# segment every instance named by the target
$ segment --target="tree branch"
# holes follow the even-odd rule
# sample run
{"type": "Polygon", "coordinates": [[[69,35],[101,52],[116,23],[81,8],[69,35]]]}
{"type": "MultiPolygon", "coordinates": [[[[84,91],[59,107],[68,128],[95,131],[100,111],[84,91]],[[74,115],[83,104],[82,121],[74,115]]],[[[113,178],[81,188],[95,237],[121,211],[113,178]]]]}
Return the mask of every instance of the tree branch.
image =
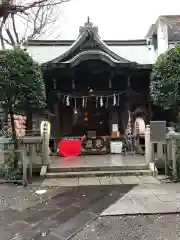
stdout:
{"type": "Polygon", "coordinates": [[[12,22],[14,34],[15,34],[16,42],[19,43],[19,39],[18,34],[16,30],[15,19],[13,14],[11,14],[12,22]]]}
{"type": "Polygon", "coordinates": [[[7,43],[9,45],[11,45],[11,43],[8,39],[4,38],[3,37],[3,41],[7,43]]]}
{"type": "Polygon", "coordinates": [[[5,28],[5,30],[10,40],[12,46],[15,46],[16,44],[16,43],[9,29],[7,28],[5,28]]]}
{"type": "Polygon", "coordinates": [[[3,37],[3,32],[2,34],[3,28],[4,23],[5,25],[6,18],[5,16],[2,20],[2,21],[0,25],[0,39],[2,48],[5,49],[5,45],[3,37]]]}
{"type": "Polygon", "coordinates": [[[58,5],[62,3],[70,1],[71,0],[42,0],[36,1],[36,0],[32,3],[30,3],[26,6],[23,2],[24,5],[10,3],[12,2],[10,1],[7,2],[9,3],[3,4],[0,6],[0,18],[4,16],[8,16],[10,14],[25,13],[26,10],[37,7],[42,6],[53,6],[58,5]]]}
{"type": "MultiPolygon", "coordinates": [[[[53,25],[59,16],[58,11],[58,7],[55,6],[59,4],[70,1],[71,0],[13,0],[9,0],[8,5],[6,4],[13,11],[7,15],[2,18],[0,17],[0,42],[3,48],[6,47],[6,44],[13,46],[22,42],[28,38],[36,38],[43,34],[50,36],[50,32],[53,25]],[[14,3],[16,1],[20,4],[14,3]],[[16,24],[17,24],[18,22],[18,28],[16,24]],[[18,2],[21,1],[21,5],[20,2],[18,2]]],[[[0,10],[1,12],[1,5],[0,10]]]]}

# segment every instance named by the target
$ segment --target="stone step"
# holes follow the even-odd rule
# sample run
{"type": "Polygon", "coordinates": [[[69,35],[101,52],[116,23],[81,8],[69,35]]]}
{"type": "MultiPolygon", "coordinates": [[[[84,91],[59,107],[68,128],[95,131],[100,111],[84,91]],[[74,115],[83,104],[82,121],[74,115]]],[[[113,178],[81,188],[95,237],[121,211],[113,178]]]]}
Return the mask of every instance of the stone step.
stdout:
{"type": "Polygon", "coordinates": [[[150,170],[145,170],[141,169],[143,170],[133,170],[115,171],[89,171],[71,172],[47,172],[46,177],[47,178],[64,178],[85,177],[102,176],[132,176],[147,175],[151,175],[151,174],[150,170]]]}
{"type": "Polygon", "coordinates": [[[48,172],[51,173],[57,173],[62,172],[66,173],[71,172],[90,172],[94,171],[98,172],[102,171],[104,172],[108,171],[114,172],[118,171],[133,170],[147,170],[149,169],[148,165],[144,164],[140,164],[138,165],[130,165],[114,166],[90,166],[92,165],[83,166],[65,167],[61,167],[57,165],[50,165],[49,169],[48,167],[48,172]]]}

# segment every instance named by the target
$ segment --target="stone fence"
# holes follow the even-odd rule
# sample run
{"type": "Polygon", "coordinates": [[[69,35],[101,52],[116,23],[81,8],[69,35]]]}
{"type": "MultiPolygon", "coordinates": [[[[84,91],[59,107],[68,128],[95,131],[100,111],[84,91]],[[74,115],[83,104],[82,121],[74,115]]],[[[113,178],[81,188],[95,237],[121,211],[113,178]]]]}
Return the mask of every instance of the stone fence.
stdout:
{"type": "Polygon", "coordinates": [[[155,143],[153,144],[150,139],[150,125],[146,125],[145,136],[145,158],[147,165],[154,165],[155,169],[156,161],[161,160],[164,162],[165,173],[168,175],[168,169],[170,165],[172,169],[172,175],[174,180],[177,180],[178,176],[178,157],[180,157],[179,151],[178,150],[178,146],[180,146],[180,142],[178,144],[178,140],[180,141],[180,133],[175,132],[173,128],[167,128],[166,140],[165,144],[161,143],[155,143]]]}
{"type": "Polygon", "coordinates": [[[0,164],[3,164],[8,158],[8,156],[14,152],[17,152],[19,157],[19,163],[21,167],[22,165],[23,175],[23,180],[26,184],[28,180],[28,175],[31,180],[32,176],[32,171],[35,172],[40,172],[42,166],[48,166],[50,162],[50,159],[49,154],[50,156],[49,147],[49,137],[46,131],[43,135],[42,137],[38,136],[28,136],[21,138],[23,139],[18,139],[18,149],[14,150],[14,143],[10,138],[0,137],[0,164]],[[28,171],[29,169],[29,175],[28,173],[27,169],[28,171]]]}

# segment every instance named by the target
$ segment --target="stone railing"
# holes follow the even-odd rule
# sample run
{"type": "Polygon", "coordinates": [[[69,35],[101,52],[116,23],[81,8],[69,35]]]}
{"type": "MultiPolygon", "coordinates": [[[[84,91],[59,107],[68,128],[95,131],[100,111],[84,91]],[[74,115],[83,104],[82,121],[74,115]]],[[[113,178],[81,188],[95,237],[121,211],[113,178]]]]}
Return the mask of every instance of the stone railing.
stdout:
{"type": "Polygon", "coordinates": [[[168,175],[168,169],[170,165],[172,169],[172,175],[174,180],[177,180],[178,176],[177,171],[177,160],[180,155],[178,151],[178,144],[177,140],[179,139],[180,142],[180,133],[175,132],[173,128],[167,128],[166,140],[165,144],[161,143],[152,143],[150,139],[150,126],[148,125],[146,126],[145,135],[145,157],[146,163],[150,165],[153,164],[155,165],[157,160],[160,159],[164,162],[164,166],[166,175],[168,175]]]}
{"type": "MultiPolygon", "coordinates": [[[[22,165],[23,178],[23,182],[27,183],[28,179],[31,179],[33,171],[38,171],[38,173],[43,165],[48,166],[50,161],[49,156],[49,138],[47,137],[45,133],[43,137],[38,136],[28,136],[18,140],[19,144],[19,149],[14,151],[19,153],[19,164],[22,165]]],[[[14,145],[13,141],[9,138],[5,138],[1,137],[0,140],[0,164],[3,164],[6,160],[9,154],[11,154],[14,150],[14,145]]]]}

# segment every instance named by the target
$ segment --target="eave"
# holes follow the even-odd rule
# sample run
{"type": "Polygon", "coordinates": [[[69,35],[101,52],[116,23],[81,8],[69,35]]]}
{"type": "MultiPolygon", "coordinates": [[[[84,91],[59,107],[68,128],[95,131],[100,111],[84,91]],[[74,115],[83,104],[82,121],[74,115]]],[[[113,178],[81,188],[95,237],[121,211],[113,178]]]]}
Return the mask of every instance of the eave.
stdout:
{"type": "MultiPolygon", "coordinates": [[[[72,45],[77,41],[75,40],[37,40],[29,39],[25,44],[29,46],[62,46],[66,46],[70,47],[72,45]]],[[[109,46],[147,46],[147,42],[146,39],[138,39],[136,40],[103,40],[104,43],[109,46]]]]}

